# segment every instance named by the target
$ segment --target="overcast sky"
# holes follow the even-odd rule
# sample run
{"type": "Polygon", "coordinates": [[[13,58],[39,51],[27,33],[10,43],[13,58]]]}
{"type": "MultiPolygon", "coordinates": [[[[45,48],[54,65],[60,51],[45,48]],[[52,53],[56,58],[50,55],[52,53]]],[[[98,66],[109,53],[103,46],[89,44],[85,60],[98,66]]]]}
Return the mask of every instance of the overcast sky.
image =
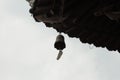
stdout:
{"type": "Polygon", "coordinates": [[[97,48],[91,45],[81,43],[78,39],[74,38],[70,38],[66,35],[64,34],[67,47],[66,48],[62,57],[59,61],[55,60],[58,52],[53,46],[57,35],[58,34],[54,29],[45,27],[46,26],[42,23],[36,23],[30,14],[29,11],[30,8],[28,3],[24,0],[0,0],[0,80],[120,80],[120,55],[118,52],[110,51],[104,48],[97,48]]]}

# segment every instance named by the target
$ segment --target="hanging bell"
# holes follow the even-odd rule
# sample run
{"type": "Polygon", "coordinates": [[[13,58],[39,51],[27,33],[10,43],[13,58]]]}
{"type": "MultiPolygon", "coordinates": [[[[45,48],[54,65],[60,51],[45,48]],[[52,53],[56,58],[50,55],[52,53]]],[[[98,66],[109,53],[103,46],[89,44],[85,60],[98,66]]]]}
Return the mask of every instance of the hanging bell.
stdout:
{"type": "Polygon", "coordinates": [[[59,49],[58,57],[57,55],[57,59],[58,61],[61,57],[63,53],[62,50],[66,47],[64,37],[63,35],[59,34],[56,39],[54,46],[58,51],[59,49]]]}
{"type": "Polygon", "coordinates": [[[56,39],[54,46],[57,50],[62,50],[66,47],[64,39],[64,36],[60,35],[62,34],[59,34],[56,39]]]}

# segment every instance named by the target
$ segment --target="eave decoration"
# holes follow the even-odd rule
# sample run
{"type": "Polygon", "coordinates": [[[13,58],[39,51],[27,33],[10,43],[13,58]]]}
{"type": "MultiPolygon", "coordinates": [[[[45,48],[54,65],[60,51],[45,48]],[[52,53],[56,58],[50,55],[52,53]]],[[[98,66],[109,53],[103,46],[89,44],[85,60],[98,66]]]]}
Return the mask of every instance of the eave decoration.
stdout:
{"type": "MultiPolygon", "coordinates": [[[[120,53],[120,0],[27,0],[29,3],[31,7],[31,8],[29,11],[33,16],[36,22],[42,22],[48,27],[52,27],[58,31],[60,33],[64,33],[69,35],[67,36],[79,38],[81,42],[90,44],[94,44],[97,47],[105,47],[109,50],[111,51],[112,50],[116,51],[117,49],[120,53]]],[[[64,45],[64,39],[62,44],[64,45]]],[[[61,50],[59,48],[60,52],[61,54],[61,50]]],[[[59,36],[61,36],[60,34],[59,36]]],[[[64,47],[65,49],[65,46],[64,47]]]]}

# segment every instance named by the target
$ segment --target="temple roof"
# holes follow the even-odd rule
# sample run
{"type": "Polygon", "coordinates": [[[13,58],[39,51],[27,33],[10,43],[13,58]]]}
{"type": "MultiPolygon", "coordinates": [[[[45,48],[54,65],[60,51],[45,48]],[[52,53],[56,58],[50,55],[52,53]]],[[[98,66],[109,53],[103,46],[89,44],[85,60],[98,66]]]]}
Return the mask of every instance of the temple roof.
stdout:
{"type": "Polygon", "coordinates": [[[101,1],[95,0],[56,0],[35,0],[33,4],[33,7],[31,7],[30,12],[33,16],[36,22],[41,22],[41,21],[46,24],[47,27],[52,27],[58,31],[59,32],[63,32],[67,34],[69,35],[67,36],[79,38],[81,42],[86,43],[93,44],[97,47],[105,47],[109,50],[118,50],[120,53],[120,36],[119,38],[120,32],[120,1],[118,0],[99,0],[101,1]]]}

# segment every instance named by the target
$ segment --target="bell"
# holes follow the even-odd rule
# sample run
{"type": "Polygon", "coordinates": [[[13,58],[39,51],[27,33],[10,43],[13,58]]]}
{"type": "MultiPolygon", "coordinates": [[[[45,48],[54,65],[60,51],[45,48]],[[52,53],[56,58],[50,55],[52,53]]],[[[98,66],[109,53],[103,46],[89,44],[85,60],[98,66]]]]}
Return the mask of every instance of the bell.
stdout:
{"type": "Polygon", "coordinates": [[[59,49],[58,57],[57,55],[57,59],[58,61],[61,57],[63,53],[62,50],[66,47],[64,39],[64,35],[63,37],[61,34],[59,34],[56,39],[54,46],[58,51],[59,49]]]}
{"type": "Polygon", "coordinates": [[[56,39],[54,46],[57,50],[62,50],[66,47],[65,43],[64,38],[61,34],[59,34],[56,39]]]}

